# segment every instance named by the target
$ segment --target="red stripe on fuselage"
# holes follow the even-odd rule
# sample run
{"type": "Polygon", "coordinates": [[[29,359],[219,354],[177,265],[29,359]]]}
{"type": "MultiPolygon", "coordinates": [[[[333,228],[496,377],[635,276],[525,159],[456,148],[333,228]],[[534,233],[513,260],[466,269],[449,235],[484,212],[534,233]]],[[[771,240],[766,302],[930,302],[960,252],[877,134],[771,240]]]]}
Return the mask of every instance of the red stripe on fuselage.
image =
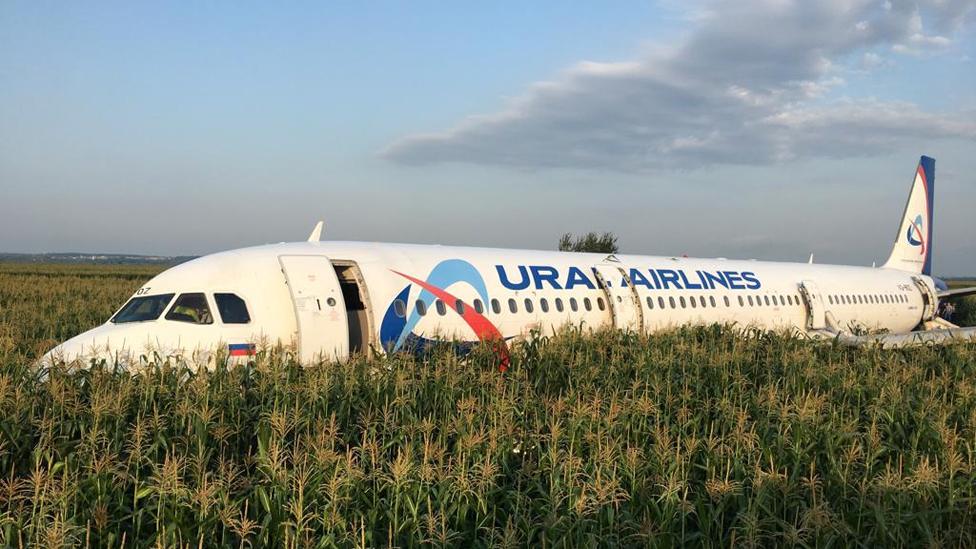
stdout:
{"type": "MultiPolygon", "coordinates": [[[[461,317],[475,333],[479,340],[491,342],[501,361],[499,368],[502,372],[508,369],[509,362],[509,356],[503,337],[500,332],[490,321],[480,314],[469,303],[464,303],[464,312],[461,317]]],[[[444,290],[426,282],[394,270],[393,272],[420,286],[434,295],[443,302],[450,305],[453,310],[454,304],[458,301],[456,297],[444,290]]]]}

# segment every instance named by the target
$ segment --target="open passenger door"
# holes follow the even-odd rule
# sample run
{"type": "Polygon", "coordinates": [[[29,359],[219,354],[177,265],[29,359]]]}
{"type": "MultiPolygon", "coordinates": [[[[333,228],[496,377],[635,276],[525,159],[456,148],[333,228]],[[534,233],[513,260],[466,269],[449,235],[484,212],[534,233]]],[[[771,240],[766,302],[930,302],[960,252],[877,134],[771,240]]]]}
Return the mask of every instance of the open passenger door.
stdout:
{"type": "Polygon", "coordinates": [[[333,265],[327,257],[308,255],[281,255],[279,259],[292,299],[298,327],[297,344],[299,360],[306,364],[321,360],[340,360],[347,357],[349,337],[345,303],[333,265]]]}

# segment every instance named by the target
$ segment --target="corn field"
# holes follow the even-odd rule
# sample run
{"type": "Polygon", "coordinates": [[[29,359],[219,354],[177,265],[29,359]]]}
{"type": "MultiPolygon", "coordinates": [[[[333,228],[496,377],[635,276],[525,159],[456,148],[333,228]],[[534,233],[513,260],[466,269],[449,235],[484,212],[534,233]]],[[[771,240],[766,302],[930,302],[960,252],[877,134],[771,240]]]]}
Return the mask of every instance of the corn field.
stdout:
{"type": "Polygon", "coordinates": [[[284,348],[264,348],[250,365],[197,372],[164,362],[132,376],[107,365],[89,371],[33,370],[30,362],[54,343],[105,320],[153,271],[138,267],[4,266],[0,266],[0,544],[7,546],[177,547],[574,546],[976,546],[976,344],[897,350],[853,349],[719,326],[691,328],[646,337],[610,332],[589,335],[571,328],[514,345],[510,371],[500,374],[487,348],[460,359],[445,347],[421,359],[406,355],[300,368],[284,348]]]}

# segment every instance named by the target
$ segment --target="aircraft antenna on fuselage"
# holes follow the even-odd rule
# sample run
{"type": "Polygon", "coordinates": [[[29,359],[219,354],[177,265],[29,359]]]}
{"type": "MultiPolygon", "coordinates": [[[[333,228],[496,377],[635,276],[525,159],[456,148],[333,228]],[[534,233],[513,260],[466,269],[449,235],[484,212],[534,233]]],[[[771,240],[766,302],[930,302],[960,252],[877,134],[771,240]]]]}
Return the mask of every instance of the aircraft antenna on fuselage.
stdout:
{"type": "Polygon", "coordinates": [[[321,219],[315,226],[312,231],[308,238],[308,242],[319,242],[321,238],[322,231],[324,226],[324,223],[321,219]]]}

